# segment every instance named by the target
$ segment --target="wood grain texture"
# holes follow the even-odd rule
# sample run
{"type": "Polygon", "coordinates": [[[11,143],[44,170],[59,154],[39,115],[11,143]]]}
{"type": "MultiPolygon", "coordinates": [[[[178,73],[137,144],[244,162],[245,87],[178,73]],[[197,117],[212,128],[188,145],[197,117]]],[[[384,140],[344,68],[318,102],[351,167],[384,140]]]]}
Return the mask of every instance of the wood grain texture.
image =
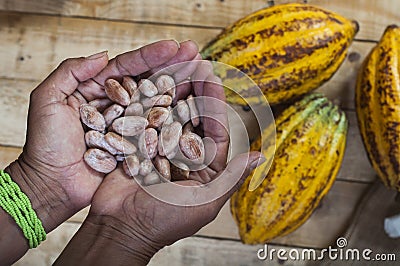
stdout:
{"type": "MultiPolygon", "coordinates": [[[[179,241],[159,251],[150,261],[149,265],[167,265],[182,266],[187,265],[200,266],[212,266],[217,265],[221,266],[228,265],[265,265],[266,262],[269,265],[276,266],[281,265],[276,257],[272,260],[260,261],[257,257],[257,251],[264,246],[260,245],[256,246],[246,246],[237,241],[225,240],[224,241],[197,237],[190,237],[179,241]]],[[[41,244],[38,248],[30,250],[24,257],[14,264],[14,266],[25,266],[52,265],[69,241],[78,230],[81,225],[73,223],[64,223],[59,227],[48,235],[47,240],[41,244]]],[[[284,249],[287,253],[290,248],[276,245],[269,245],[268,249],[284,249]]],[[[289,265],[299,266],[306,265],[306,261],[291,261],[289,265]]],[[[302,248],[293,248],[301,252],[302,248]]]]}
{"type": "MultiPolygon", "coordinates": [[[[257,251],[265,246],[261,245],[251,246],[246,246],[236,241],[224,240],[207,239],[196,237],[191,237],[179,241],[172,245],[163,249],[153,257],[149,264],[150,266],[161,265],[165,265],[184,266],[188,265],[199,266],[219,266],[260,265],[269,265],[274,266],[283,265],[291,266],[307,265],[307,261],[282,261],[277,259],[276,252],[273,260],[259,260],[257,257],[257,251]]],[[[277,250],[281,249],[289,252],[292,248],[278,245],[268,245],[269,250],[273,249],[277,250]]],[[[299,248],[293,248],[299,252],[301,253],[303,249],[299,248]]]]}
{"type": "MultiPolygon", "coordinates": [[[[122,0],[113,1],[101,0],[88,1],[76,0],[68,1],[58,0],[54,1],[50,0],[35,1],[25,0],[20,1],[6,0],[0,0],[0,10],[27,12],[68,16],[76,16],[105,19],[148,22],[166,24],[186,25],[221,28],[225,27],[256,10],[266,7],[271,3],[280,4],[291,2],[297,2],[304,3],[304,0],[277,0],[273,1],[253,0],[249,1],[235,0],[192,0],[188,1],[182,0],[170,1],[148,0],[150,1],[122,0]]],[[[361,27],[357,38],[361,39],[378,40],[387,25],[400,22],[400,14],[396,11],[400,8],[400,3],[396,0],[355,0],[351,1],[345,0],[307,0],[308,3],[322,7],[338,13],[346,17],[359,21],[361,27]]]]}
{"type": "Polygon", "coordinates": [[[21,148],[9,147],[0,146],[0,169],[4,169],[6,167],[12,162],[17,159],[20,154],[21,154],[22,150],[21,148]]]}
{"type": "Polygon", "coordinates": [[[0,33],[2,37],[0,41],[0,56],[2,60],[0,67],[0,77],[4,77],[21,79],[40,80],[44,79],[60,62],[69,57],[86,56],[101,51],[108,50],[110,57],[162,39],[175,39],[181,41],[189,39],[195,40],[199,45],[203,45],[220,30],[145,24],[71,18],[55,17],[3,12],[0,11],[0,33]]]}

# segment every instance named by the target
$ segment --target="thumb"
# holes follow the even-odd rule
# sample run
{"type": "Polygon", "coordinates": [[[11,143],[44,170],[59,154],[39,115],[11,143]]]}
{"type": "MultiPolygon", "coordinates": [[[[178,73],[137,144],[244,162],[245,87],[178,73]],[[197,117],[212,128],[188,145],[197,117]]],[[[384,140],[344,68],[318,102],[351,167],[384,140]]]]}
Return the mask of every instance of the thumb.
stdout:
{"type": "Polygon", "coordinates": [[[222,207],[225,203],[243,184],[246,179],[255,168],[260,165],[266,161],[265,157],[259,152],[254,151],[252,152],[240,154],[234,157],[228,164],[226,168],[222,171],[223,179],[228,180],[236,180],[235,185],[225,194],[217,200],[218,204],[222,207]]]}
{"type": "Polygon", "coordinates": [[[33,91],[31,97],[46,101],[46,103],[58,102],[62,102],[76,90],[79,83],[94,77],[104,69],[108,62],[108,56],[106,51],[99,53],[87,57],[71,58],[65,60],[33,91]]]}

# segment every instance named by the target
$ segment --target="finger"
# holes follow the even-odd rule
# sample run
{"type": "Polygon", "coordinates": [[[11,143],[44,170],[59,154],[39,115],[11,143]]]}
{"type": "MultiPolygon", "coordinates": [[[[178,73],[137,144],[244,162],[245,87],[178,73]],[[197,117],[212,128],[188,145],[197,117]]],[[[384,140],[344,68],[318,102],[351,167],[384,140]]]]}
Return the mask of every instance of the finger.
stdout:
{"type": "Polygon", "coordinates": [[[215,141],[216,149],[216,156],[214,160],[209,166],[216,171],[219,171],[225,167],[226,163],[229,146],[229,129],[225,95],[223,87],[221,85],[221,80],[213,75],[210,75],[207,79],[203,87],[203,96],[210,97],[210,100],[204,100],[201,105],[200,114],[202,117],[204,137],[209,137],[215,141]]]}
{"type": "Polygon", "coordinates": [[[248,153],[240,154],[236,156],[230,161],[225,169],[221,173],[218,178],[222,178],[226,180],[226,182],[232,182],[233,179],[235,183],[236,182],[232,188],[215,202],[220,209],[233,194],[235,192],[242,186],[244,182],[249,176],[252,170],[253,170],[258,166],[265,162],[265,157],[259,152],[253,152],[248,153]]]}
{"type": "Polygon", "coordinates": [[[212,74],[213,70],[212,63],[208,61],[202,60],[199,64],[197,69],[196,70],[193,74],[192,78],[194,91],[195,95],[199,96],[203,96],[203,91],[204,81],[212,74]]]}
{"type": "Polygon", "coordinates": [[[178,54],[178,44],[172,40],[166,40],[153,43],[132,51],[119,55],[110,61],[106,68],[96,77],[80,85],[78,89],[83,96],[89,101],[99,98],[104,98],[106,97],[103,86],[104,86],[105,80],[111,77],[118,79],[125,75],[134,76],[144,73],[156,67],[158,67],[173,59],[178,54]]]}
{"type": "MultiPolygon", "coordinates": [[[[169,67],[180,63],[189,61],[196,60],[196,58],[201,59],[201,55],[199,58],[199,50],[197,44],[194,42],[189,40],[189,41],[182,42],[179,44],[180,46],[178,51],[174,57],[170,60],[164,64],[161,65],[151,70],[151,73],[157,73],[157,72],[169,67]]],[[[178,64],[176,67],[172,67],[170,73],[168,70],[168,74],[172,74],[174,72],[179,71],[180,68],[178,64]]],[[[182,66],[184,65],[183,63],[182,66]]]]}
{"type": "Polygon", "coordinates": [[[107,52],[102,52],[85,58],[74,58],[68,59],[62,62],[57,69],[52,72],[49,77],[40,84],[32,93],[32,97],[40,100],[43,104],[47,104],[55,102],[64,102],[68,96],[70,96],[77,88],[80,83],[96,76],[107,65],[108,59],[107,52]]]}
{"type": "Polygon", "coordinates": [[[172,40],[164,40],[147,45],[135,50],[119,55],[110,61],[106,68],[97,76],[94,79],[98,84],[103,85],[106,79],[111,78],[109,77],[119,78],[126,75],[135,76],[139,75],[164,64],[171,60],[178,52],[179,48],[177,43],[172,40]]]}

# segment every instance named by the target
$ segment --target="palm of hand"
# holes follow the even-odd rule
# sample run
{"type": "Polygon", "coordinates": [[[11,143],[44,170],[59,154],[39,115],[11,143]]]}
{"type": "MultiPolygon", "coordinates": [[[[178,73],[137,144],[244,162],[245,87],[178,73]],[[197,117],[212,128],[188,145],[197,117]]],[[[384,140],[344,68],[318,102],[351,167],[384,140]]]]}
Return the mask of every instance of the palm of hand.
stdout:
{"type": "Polygon", "coordinates": [[[38,99],[30,108],[30,113],[26,148],[23,156],[25,160],[30,162],[36,168],[40,167],[47,179],[46,182],[52,181],[64,189],[70,200],[73,205],[80,206],[86,205],[90,202],[91,198],[101,181],[102,174],[96,172],[90,169],[85,163],[82,156],[86,149],[84,138],[84,132],[79,117],[79,112],[76,104],[70,104],[66,101],[60,101],[56,100],[51,104],[43,103],[38,99]]]}

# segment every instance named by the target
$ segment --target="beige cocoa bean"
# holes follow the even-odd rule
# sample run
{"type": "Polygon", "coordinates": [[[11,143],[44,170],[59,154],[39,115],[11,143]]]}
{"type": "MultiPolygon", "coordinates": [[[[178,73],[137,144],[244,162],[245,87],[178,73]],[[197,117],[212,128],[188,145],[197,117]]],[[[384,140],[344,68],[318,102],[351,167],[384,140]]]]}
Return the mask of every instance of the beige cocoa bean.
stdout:
{"type": "Polygon", "coordinates": [[[117,104],[114,104],[109,107],[103,112],[103,116],[105,120],[106,124],[107,127],[111,125],[114,120],[122,115],[124,111],[124,108],[121,106],[117,104]]]}
{"type": "Polygon", "coordinates": [[[191,118],[190,114],[190,110],[188,104],[183,100],[179,100],[175,108],[176,108],[176,112],[180,122],[183,124],[187,123],[190,119],[191,118]]]}
{"type": "Polygon", "coordinates": [[[130,103],[135,103],[140,102],[141,94],[139,90],[135,90],[132,95],[130,101],[130,103]]]}
{"type": "Polygon", "coordinates": [[[173,123],[174,122],[174,118],[171,106],[168,106],[167,108],[169,112],[169,114],[166,120],[164,121],[163,125],[169,125],[173,123]]]}
{"type": "Polygon", "coordinates": [[[156,169],[161,176],[162,177],[169,181],[171,180],[170,164],[168,159],[164,157],[158,155],[154,158],[153,162],[156,169]]]}
{"type": "Polygon", "coordinates": [[[108,144],[105,138],[104,134],[94,130],[92,130],[85,133],[85,139],[86,145],[90,148],[96,148],[104,150],[108,152],[113,155],[117,154],[117,150],[108,144]]]}
{"type": "Polygon", "coordinates": [[[170,163],[171,180],[172,179],[173,181],[188,180],[189,178],[190,170],[188,166],[182,162],[175,160],[170,163]]]}
{"type": "Polygon", "coordinates": [[[152,97],[156,95],[157,95],[158,91],[157,87],[155,86],[153,82],[147,79],[143,79],[139,81],[138,86],[139,89],[142,94],[147,97],[152,97]]]}
{"type": "Polygon", "coordinates": [[[181,151],[185,157],[189,159],[192,163],[197,164],[201,164],[204,162],[205,152],[204,148],[204,144],[201,138],[201,137],[194,133],[188,133],[186,134],[182,134],[179,141],[179,146],[181,151]]]}
{"type": "Polygon", "coordinates": [[[116,103],[120,104],[122,106],[128,106],[130,102],[130,98],[129,94],[119,82],[113,79],[107,79],[105,83],[105,91],[108,98],[116,103]]]}
{"type": "Polygon", "coordinates": [[[153,107],[167,107],[171,105],[172,103],[172,97],[168,95],[156,95],[156,96],[149,98],[145,98],[141,100],[142,104],[145,109],[153,107]]]}
{"type": "Polygon", "coordinates": [[[182,134],[185,134],[194,132],[194,128],[191,122],[191,121],[187,122],[183,127],[182,134]]]}
{"type": "Polygon", "coordinates": [[[140,134],[144,131],[148,124],[148,122],[145,117],[135,116],[127,116],[125,117],[121,117],[116,119],[112,124],[112,130],[123,136],[135,136],[140,134]]]}
{"type": "Polygon", "coordinates": [[[134,177],[138,175],[139,173],[140,167],[140,163],[138,157],[135,155],[130,155],[126,157],[122,164],[124,172],[129,176],[134,177]]]}
{"type": "Polygon", "coordinates": [[[92,129],[99,131],[104,131],[106,127],[106,123],[104,118],[102,114],[98,112],[96,108],[88,104],[84,104],[80,106],[80,113],[81,121],[87,126],[92,129]]]}
{"type": "Polygon", "coordinates": [[[141,176],[145,176],[149,174],[153,171],[153,164],[151,160],[149,159],[144,159],[140,164],[140,168],[139,173],[141,176]]]}
{"type": "Polygon", "coordinates": [[[199,112],[195,102],[195,100],[192,95],[189,95],[187,98],[187,103],[189,107],[190,111],[190,118],[192,123],[194,127],[197,127],[200,123],[199,112]]]}
{"type": "Polygon", "coordinates": [[[147,119],[149,122],[148,126],[154,128],[160,128],[167,119],[170,114],[169,110],[167,108],[161,107],[155,107],[151,109],[147,117],[147,119]]]}
{"type": "Polygon", "coordinates": [[[176,91],[175,83],[174,79],[170,76],[166,75],[162,75],[156,79],[156,87],[158,88],[158,92],[160,95],[163,94],[167,93],[169,95],[173,98],[175,97],[176,91]]]}
{"type": "Polygon", "coordinates": [[[159,184],[161,181],[159,175],[155,172],[151,172],[150,174],[146,175],[143,179],[143,184],[146,186],[154,185],[155,184],[159,184]]]}
{"type": "Polygon", "coordinates": [[[136,153],[137,149],[135,145],[126,139],[119,135],[113,132],[108,132],[104,137],[106,142],[117,151],[118,154],[123,154],[128,155],[136,153]]]}
{"type": "Polygon", "coordinates": [[[158,149],[160,150],[161,148],[162,152],[160,155],[164,154],[168,159],[172,159],[176,154],[178,150],[179,143],[179,139],[182,133],[182,127],[180,123],[176,121],[169,125],[166,125],[162,127],[160,135],[161,146],[163,146],[158,149]]]}
{"type": "Polygon", "coordinates": [[[105,98],[101,99],[96,99],[89,102],[90,105],[96,108],[99,112],[102,112],[114,103],[110,100],[111,99],[105,98]]]}
{"type": "Polygon", "coordinates": [[[85,152],[84,157],[84,159],[88,166],[97,171],[103,173],[109,173],[113,171],[116,167],[117,166],[117,162],[115,158],[109,153],[101,150],[99,149],[89,149],[85,152]]]}
{"type": "Polygon", "coordinates": [[[143,116],[144,111],[141,103],[135,102],[137,103],[131,103],[125,110],[125,116],[143,116]]]}
{"type": "Polygon", "coordinates": [[[139,90],[138,89],[137,83],[132,78],[128,76],[124,76],[122,81],[122,85],[124,88],[128,93],[130,97],[132,97],[135,91],[139,90]]]}
{"type": "Polygon", "coordinates": [[[138,143],[138,147],[144,158],[148,159],[152,159],[157,155],[158,137],[157,131],[153,128],[148,128],[139,136],[138,143]]]}

